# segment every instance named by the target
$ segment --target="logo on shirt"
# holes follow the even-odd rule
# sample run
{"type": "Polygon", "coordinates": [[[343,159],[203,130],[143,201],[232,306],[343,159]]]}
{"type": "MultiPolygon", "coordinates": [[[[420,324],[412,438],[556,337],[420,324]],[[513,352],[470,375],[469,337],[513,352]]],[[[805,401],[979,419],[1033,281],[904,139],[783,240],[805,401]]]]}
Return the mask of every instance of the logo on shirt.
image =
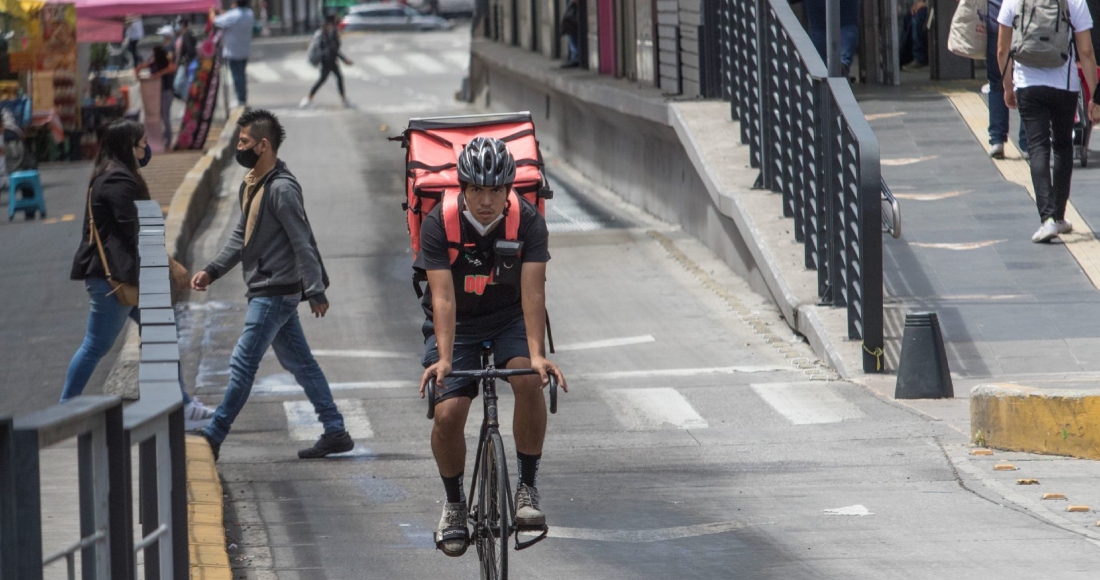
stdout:
{"type": "Polygon", "coordinates": [[[467,275],[464,279],[464,289],[466,293],[472,293],[481,296],[484,292],[487,285],[493,284],[492,275],[467,275]]]}

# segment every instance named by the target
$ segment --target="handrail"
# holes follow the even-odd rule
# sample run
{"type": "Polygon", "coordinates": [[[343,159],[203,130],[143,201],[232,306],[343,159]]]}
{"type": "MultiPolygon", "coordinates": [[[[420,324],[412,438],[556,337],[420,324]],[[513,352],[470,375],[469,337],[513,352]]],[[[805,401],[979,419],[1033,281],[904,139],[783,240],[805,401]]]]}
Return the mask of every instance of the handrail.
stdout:
{"type": "MultiPolygon", "coordinates": [[[[140,400],[124,409],[119,397],[85,395],[17,418],[0,418],[0,577],[27,580],[42,580],[45,567],[65,558],[70,580],[75,580],[75,552],[82,551],[82,578],[99,580],[135,578],[138,552],[145,551],[144,577],[148,580],[183,580],[189,576],[187,525],[186,471],[183,406],[179,390],[179,350],[159,348],[157,362],[140,362],[139,377],[154,376],[171,381],[139,380],[140,400]],[[73,438],[78,439],[80,539],[64,549],[43,558],[41,508],[40,450],[73,438]],[[131,446],[138,446],[140,460],[138,506],[142,528],[141,540],[134,545],[131,446]]],[[[175,320],[171,302],[162,210],[155,201],[138,201],[140,277],[139,309],[142,315],[142,344],[175,344],[175,320]],[[172,332],[151,331],[156,326],[169,326],[172,332]]]]}
{"type": "Polygon", "coordinates": [[[899,203],[883,179],[881,183],[882,207],[882,233],[888,233],[895,239],[900,239],[902,231],[901,209],[899,203]]]}
{"type": "MultiPolygon", "coordinates": [[[[878,142],[846,79],[828,77],[824,63],[786,0],[716,0],[721,3],[717,46],[705,49],[720,51],[725,94],[729,95],[732,117],[740,122],[741,141],[749,146],[751,165],[761,170],[756,185],[781,194],[784,216],[793,218],[795,239],[804,245],[804,265],[818,272],[818,293],[821,303],[847,308],[848,338],[863,341],[863,371],[882,372],[882,259],[883,195],[878,142]]],[[[900,207],[891,202],[891,224],[900,224],[900,207]]]]}

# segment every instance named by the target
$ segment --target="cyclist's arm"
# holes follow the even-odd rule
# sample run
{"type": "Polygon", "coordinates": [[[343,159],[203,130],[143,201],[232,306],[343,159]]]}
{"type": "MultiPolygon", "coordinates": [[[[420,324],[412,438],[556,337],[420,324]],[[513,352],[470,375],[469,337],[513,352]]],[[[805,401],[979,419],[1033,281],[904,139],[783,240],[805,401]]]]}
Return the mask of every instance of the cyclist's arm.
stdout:
{"type": "Polygon", "coordinates": [[[545,385],[548,380],[547,372],[553,373],[563,390],[569,391],[560,369],[546,358],[545,348],[546,320],[545,293],[546,262],[524,262],[521,271],[521,288],[522,306],[532,367],[539,371],[545,385]]]}
{"type": "Polygon", "coordinates": [[[432,306],[434,330],[439,356],[439,361],[428,368],[423,375],[421,383],[421,393],[429,378],[434,376],[437,385],[444,385],[444,376],[450,372],[453,361],[453,350],[456,322],[456,302],[452,275],[449,269],[426,270],[432,298],[432,306]]]}

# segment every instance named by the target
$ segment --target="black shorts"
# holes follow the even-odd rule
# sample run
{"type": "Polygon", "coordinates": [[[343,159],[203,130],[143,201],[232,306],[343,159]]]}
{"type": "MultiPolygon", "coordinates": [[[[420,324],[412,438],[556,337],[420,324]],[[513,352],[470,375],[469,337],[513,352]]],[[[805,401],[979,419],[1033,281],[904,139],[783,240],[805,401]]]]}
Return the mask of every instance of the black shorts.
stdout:
{"type": "MultiPolygon", "coordinates": [[[[520,316],[510,322],[493,329],[478,333],[455,333],[452,370],[480,370],[481,366],[480,356],[483,342],[491,340],[495,366],[503,369],[511,359],[519,357],[530,358],[524,318],[520,316]]],[[[472,399],[478,397],[479,385],[475,378],[447,378],[446,387],[437,391],[437,401],[462,396],[472,399]]],[[[428,318],[422,328],[425,338],[425,350],[422,360],[423,367],[427,368],[439,360],[438,349],[432,321],[428,318]]]]}

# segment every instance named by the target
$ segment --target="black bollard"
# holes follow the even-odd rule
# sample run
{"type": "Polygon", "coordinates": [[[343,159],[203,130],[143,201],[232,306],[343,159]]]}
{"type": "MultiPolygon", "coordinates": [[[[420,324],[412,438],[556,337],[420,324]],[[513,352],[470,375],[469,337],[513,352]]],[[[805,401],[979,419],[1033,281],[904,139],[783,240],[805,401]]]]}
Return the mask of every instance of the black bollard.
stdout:
{"type": "Polygon", "coordinates": [[[922,399],[953,398],[953,386],[937,314],[933,312],[907,313],[906,318],[895,393],[895,399],[922,399]]]}

